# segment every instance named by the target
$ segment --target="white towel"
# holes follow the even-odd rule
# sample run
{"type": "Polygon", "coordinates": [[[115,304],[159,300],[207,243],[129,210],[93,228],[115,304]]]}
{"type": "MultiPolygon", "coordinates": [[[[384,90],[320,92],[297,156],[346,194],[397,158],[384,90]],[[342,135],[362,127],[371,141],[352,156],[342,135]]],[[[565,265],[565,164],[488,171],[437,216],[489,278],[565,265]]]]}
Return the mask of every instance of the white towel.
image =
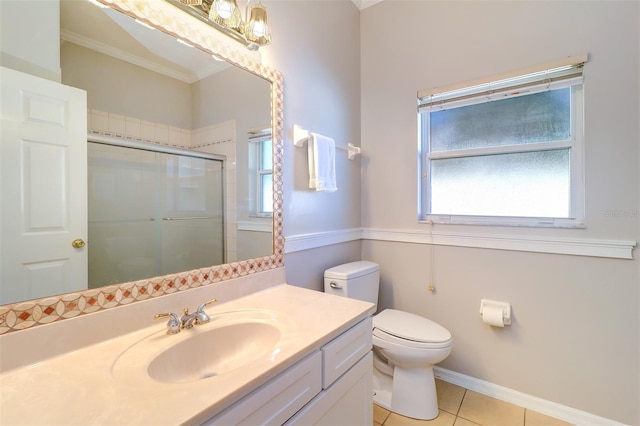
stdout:
{"type": "Polygon", "coordinates": [[[336,182],[335,163],[335,143],[333,139],[314,133],[310,133],[310,137],[308,141],[309,173],[310,177],[309,186],[317,191],[328,191],[332,192],[337,190],[336,182]]]}

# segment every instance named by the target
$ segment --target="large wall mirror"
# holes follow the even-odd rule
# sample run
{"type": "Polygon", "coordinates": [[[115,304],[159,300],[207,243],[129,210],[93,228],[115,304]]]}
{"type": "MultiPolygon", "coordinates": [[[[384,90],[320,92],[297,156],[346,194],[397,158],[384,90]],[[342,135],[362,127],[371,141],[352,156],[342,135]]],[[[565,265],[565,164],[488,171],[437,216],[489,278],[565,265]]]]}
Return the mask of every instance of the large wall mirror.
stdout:
{"type": "Polygon", "coordinates": [[[0,309],[0,333],[4,333],[270,269],[283,265],[282,208],[282,76],[276,71],[262,65],[252,56],[226,42],[211,28],[168,3],[155,1],[152,9],[147,2],[128,0],[102,0],[106,9],[88,1],[60,0],[60,59],[63,84],[87,91],[87,172],[88,224],[88,280],[71,293],[36,294],[34,300],[3,300],[0,309]]]}

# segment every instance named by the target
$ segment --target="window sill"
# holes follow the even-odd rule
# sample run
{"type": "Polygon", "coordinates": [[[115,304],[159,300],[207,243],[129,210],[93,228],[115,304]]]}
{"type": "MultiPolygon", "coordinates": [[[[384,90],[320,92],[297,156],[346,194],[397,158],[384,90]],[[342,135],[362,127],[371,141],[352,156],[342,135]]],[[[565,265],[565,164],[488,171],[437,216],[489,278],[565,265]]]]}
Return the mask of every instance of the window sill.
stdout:
{"type": "Polygon", "coordinates": [[[264,232],[273,232],[273,223],[271,218],[263,218],[257,219],[252,220],[240,221],[237,222],[237,230],[241,231],[264,232]]]}
{"type": "Polygon", "coordinates": [[[268,213],[260,214],[252,213],[248,215],[248,216],[250,220],[270,220],[273,218],[273,214],[272,213],[268,213]]]}
{"type": "Polygon", "coordinates": [[[586,225],[581,220],[567,219],[524,218],[506,217],[476,217],[454,216],[443,216],[431,215],[426,219],[419,220],[419,223],[424,224],[434,223],[434,224],[457,225],[480,226],[522,227],[533,228],[552,228],[575,229],[586,229],[586,225]]]}

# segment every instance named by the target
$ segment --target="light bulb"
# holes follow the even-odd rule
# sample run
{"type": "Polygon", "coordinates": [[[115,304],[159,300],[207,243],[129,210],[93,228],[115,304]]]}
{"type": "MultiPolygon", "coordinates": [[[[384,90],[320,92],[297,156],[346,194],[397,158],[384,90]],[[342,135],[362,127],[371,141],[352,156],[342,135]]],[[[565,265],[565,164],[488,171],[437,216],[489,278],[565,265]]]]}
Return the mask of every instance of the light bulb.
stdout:
{"type": "Polygon", "coordinates": [[[230,3],[225,1],[222,1],[216,4],[216,10],[219,16],[224,19],[228,19],[232,16],[233,12],[233,7],[230,3]]]}
{"type": "Polygon", "coordinates": [[[256,23],[252,23],[249,27],[250,32],[253,34],[257,37],[262,37],[266,34],[267,26],[262,22],[254,22],[256,23]]]}

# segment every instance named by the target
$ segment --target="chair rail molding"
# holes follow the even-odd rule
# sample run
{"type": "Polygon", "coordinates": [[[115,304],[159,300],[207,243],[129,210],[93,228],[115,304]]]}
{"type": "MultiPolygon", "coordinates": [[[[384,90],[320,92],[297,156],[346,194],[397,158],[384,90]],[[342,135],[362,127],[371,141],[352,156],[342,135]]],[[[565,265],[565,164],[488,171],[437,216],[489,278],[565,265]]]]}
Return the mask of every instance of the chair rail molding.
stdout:
{"type": "Polygon", "coordinates": [[[399,229],[365,228],[351,228],[347,229],[297,235],[285,237],[285,253],[294,252],[357,240],[369,240],[464,247],[570,255],[598,257],[620,259],[633,259],[633,250],[638,242],[631,240],[619,240],[530,236],[503,235],[490,233],[437,231],[427,232],[421,230],[399,229]]]}
{"type": "Polygon", "coordinates": [[[353,241],[360,240],[362,239],[362,228],[351,228],[349,229],[336,230],[297,235],[285,237],[285,253],[289,253],[336,244],[353,241]]]}

